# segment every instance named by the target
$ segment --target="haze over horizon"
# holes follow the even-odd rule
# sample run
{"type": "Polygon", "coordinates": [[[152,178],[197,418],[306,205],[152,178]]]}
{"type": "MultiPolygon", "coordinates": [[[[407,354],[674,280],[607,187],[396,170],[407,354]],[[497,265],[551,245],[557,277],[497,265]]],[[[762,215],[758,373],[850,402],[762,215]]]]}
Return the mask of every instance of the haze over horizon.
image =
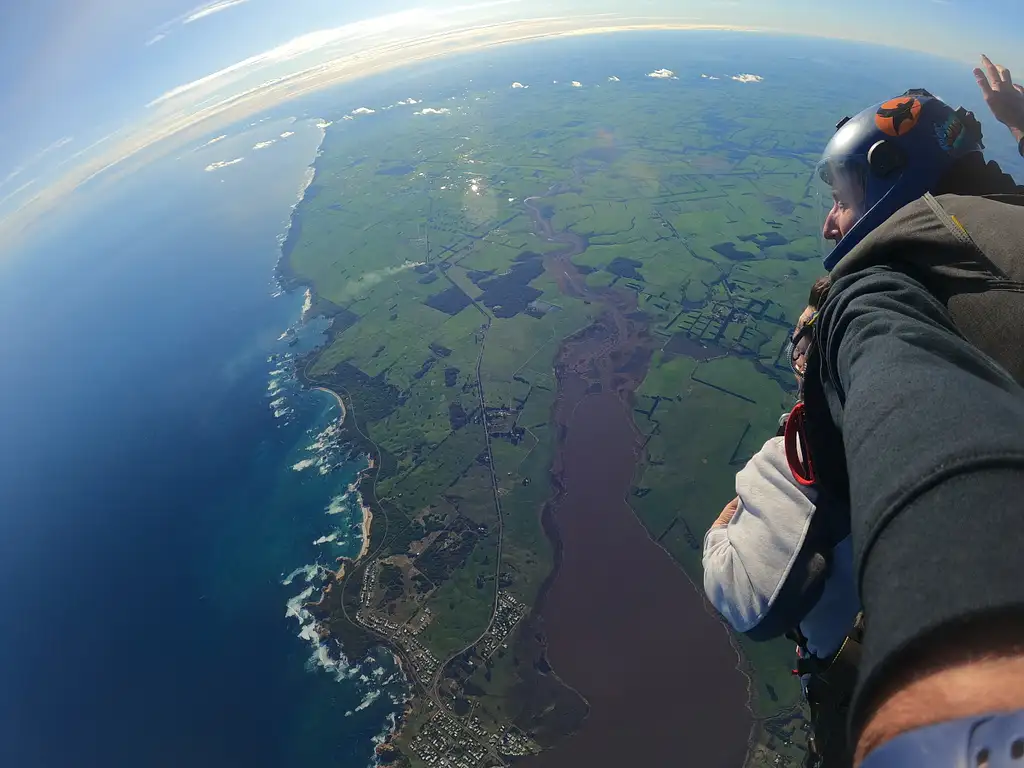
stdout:
{"type": "Polygon", "coordinates": [[[11,236],[66,201],[67,195],[91,179],[171,137],[185,142],[315,90],[422,60],[523,40],[619,30],[705,28],[831,37],[882,44],[969,62],[983,50],[1012,68],[1021,59],[1014,32],[1024,21],[1024,9],[1008,0],[990,0],[980,9],[961,0],[911,0],[895,8],[878,0],[865,0],[854,9],[825,7],[810,0],[780,0],[768,3],[751,0],[692,0],[678,4],[664,0],[638,0],[626,6],[609,0],[564,0],[554,5],[536,0],[497,0],[450,2],[383,0],[367,10],[331,7],[319,0],[296,0],[287,5],[271,0],[215,0],[196,7],[193,0],[155,0],[142,7],[121,0],[51,1],[6,9],[3,29],[8,81],[3,89],[3,109],[9,120],[0,155],[0,230],[11,236]]]}

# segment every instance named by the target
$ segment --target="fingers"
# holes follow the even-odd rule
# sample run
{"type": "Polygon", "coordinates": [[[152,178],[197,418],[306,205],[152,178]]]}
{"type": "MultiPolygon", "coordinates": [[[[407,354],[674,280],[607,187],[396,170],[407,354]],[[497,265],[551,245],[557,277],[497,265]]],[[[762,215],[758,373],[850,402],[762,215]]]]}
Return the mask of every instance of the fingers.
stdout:
{"type": "MultiPolygon", "coordinates": [[[[1008,88],[1013,86],[1011,72],[1005,66],[994,64],[984,53],[981,58],[991,84],[991,89],[997,91],[1003,90],[1004,85],[1008,88]]],[[[981,84],[979,79],[979,86],[981,84]]]]}
{"type": "Polygon", "coordinates": [[[982,55],[982,63],[988,75],[988,77],[993,87],[997,87],[1001,82],[1001,77],[996,66],[986,55],[982,55]]]}
{"type": "Polygon", "coordinates": [[[985,97],[993,93],[993,91],[988,78],[981,68],[974,68],[974,74],[977,82],[985,97]]]}

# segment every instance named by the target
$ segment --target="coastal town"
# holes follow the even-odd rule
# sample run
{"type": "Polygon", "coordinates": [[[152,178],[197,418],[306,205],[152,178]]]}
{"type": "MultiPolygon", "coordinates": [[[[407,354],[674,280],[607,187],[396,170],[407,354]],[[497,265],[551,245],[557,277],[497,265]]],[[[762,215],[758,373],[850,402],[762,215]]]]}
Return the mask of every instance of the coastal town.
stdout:
{"type": "MultiPolygon", "coordinates": [[[[418,637],[431,617],[418,615],[401,624],[374,609],[372,604],[380,569],[380,561],[371,561],[363,570],[356,621],[361,625],[386,638],[399,650],[409,682],[430,692],[424,703],[428,711],[433,711],[408,744],[409,757],[414,764],[443,768],[484,768],[509,764],[506,759],[535,754],[540,749],[526,735],[509,723],[501,727],[488,726],[473,711],[461,716],[456,714],[452,692],[441,694],[439,682],[443,665],[418,637]]],[[[494,614],[485,634],[462,655],[472,654],[486,660],[500,648],[506,647],[507,638],[528,612],[528,606],[503,589],[497,595],[494,614]]]]}
{"type": "Polygon", "coordinates": [[[506,761],[500,757],[522,757],[533,753],[537,750],[530,740],[517,729],[510,727],[498,733],[488,733],[479,719],[473,718],[467,723],[445,713],[438,712],[430,719],[411,743],[411,748],[416,757],[425,765],[440,768],[480,768],[492,766],[505,765],[506,761]]]}

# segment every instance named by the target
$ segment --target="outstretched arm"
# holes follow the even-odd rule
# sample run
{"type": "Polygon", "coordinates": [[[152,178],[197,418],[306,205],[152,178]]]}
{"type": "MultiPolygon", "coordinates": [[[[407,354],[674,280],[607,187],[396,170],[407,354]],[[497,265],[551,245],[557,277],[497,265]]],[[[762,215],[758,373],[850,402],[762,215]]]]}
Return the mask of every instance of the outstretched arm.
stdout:
{"type": "Polygon", "coordinates": [[[842,432],[848,461],[856,571],[867,621],[861,680],[852,708],[854,732],[858,735],[858,762],[870,750],[906,730],[971,714],[1024,706],[1024,649],[1019,645],[1024,618],[1024,580],[1021,576],[1020,545],[1024,532],[1024,391],[996,364],[959,336],[945,307],[908,275],[884,268],[874,268],[838,280],[818,322],[823,361],[821,379],[842,432]]]}

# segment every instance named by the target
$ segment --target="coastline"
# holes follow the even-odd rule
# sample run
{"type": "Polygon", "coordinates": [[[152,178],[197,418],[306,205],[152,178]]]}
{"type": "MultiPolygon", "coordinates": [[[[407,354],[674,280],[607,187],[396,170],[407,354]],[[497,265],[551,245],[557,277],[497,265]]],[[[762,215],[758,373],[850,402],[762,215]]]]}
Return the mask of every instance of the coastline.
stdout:
{"type": "Polygon", "coordinates": [[[373,514],[371,507],[364,500],[358,488],[363,478],[363,475],[375,469],[376,464],[372,456],[368,456],[368,465],[359,475],[356,482],[356,491],[362,514],[362,519],[361,528],[363,540],[362,546],[356,560],[357,562],[363,559],[370,551],[373,514]]]}
{"type": "Polygon", "coordinates": [[[362,529],[363,543],[359,554],[356,560],[360,560],[368,554],[370,549],[370,538],[373,515],[369,506],[363,503],[360,498],[362,513],[362,529]]]}
{"type": "Polygon", "coordinates": [[[347,417],[347,410],[343,398],[336,392],[328,388],[321,386],[314,386],[312,390],[323,392],[332,395],[336,400],[341,411],[341,415],[339,421],[339,426],[343,424],[347,417]]]}
{"type": "MultiPolygon", "coordinates": [[[[336,649],[341,649],[341,660],[345,663],[360,663],[374,646],[389,649],[398,664],[398,672],[409,695],[409,679],[396,648],[385,639],[369,631],[347,615],[344,603],[349,581],[358,584],[357,575],[363,573],[371,547],[373,512],[360,490],[368,473],[378,467],[374,457],[367,451],[368,466],[357,475],[349,490],[354,491],[362,512],[361,531],[363,538],[359,554],[354,558],[339,558],[338,565],[315,603],[304,603],[314,618],[317,636],[325,653],[333,656],[333,651],[328,652],[326,643],[333,638],[336,649]],[[347,631],[337,631],[334,624],[340,618],[347,631]]],[[[331,123],[321,119],[316,125],[322,132],[314,160],[308,167],[284,233],[279,237],[280,251],[274,270],[274,277],[279,289],[286,293],[306,288],[307,294],[299,320],[305,323],[314,314],[334,319],[334,312],[325,312],[321,302],[312,300],[315,287],[292,270],[290,258],[301,237],[305,204],[317,195],[319,188],[316,182],[319,162],[331,123]]],[[[365,438],[359,427],[357,419],[349,420],[347,407],[342,396],[335,390],[307,378],[301,361],[294,372],[301,385],[330,394],[338,403],[341,413],[337,426],[352,438],[351,428],[364,439],[355,441],[357,446],[363,446],[365,438]]],[[[384,731],[374,739],[376,756],[387,753],[389,745],[400,731],[406,718],[406,711],[388,717],[384,731]]]]}

